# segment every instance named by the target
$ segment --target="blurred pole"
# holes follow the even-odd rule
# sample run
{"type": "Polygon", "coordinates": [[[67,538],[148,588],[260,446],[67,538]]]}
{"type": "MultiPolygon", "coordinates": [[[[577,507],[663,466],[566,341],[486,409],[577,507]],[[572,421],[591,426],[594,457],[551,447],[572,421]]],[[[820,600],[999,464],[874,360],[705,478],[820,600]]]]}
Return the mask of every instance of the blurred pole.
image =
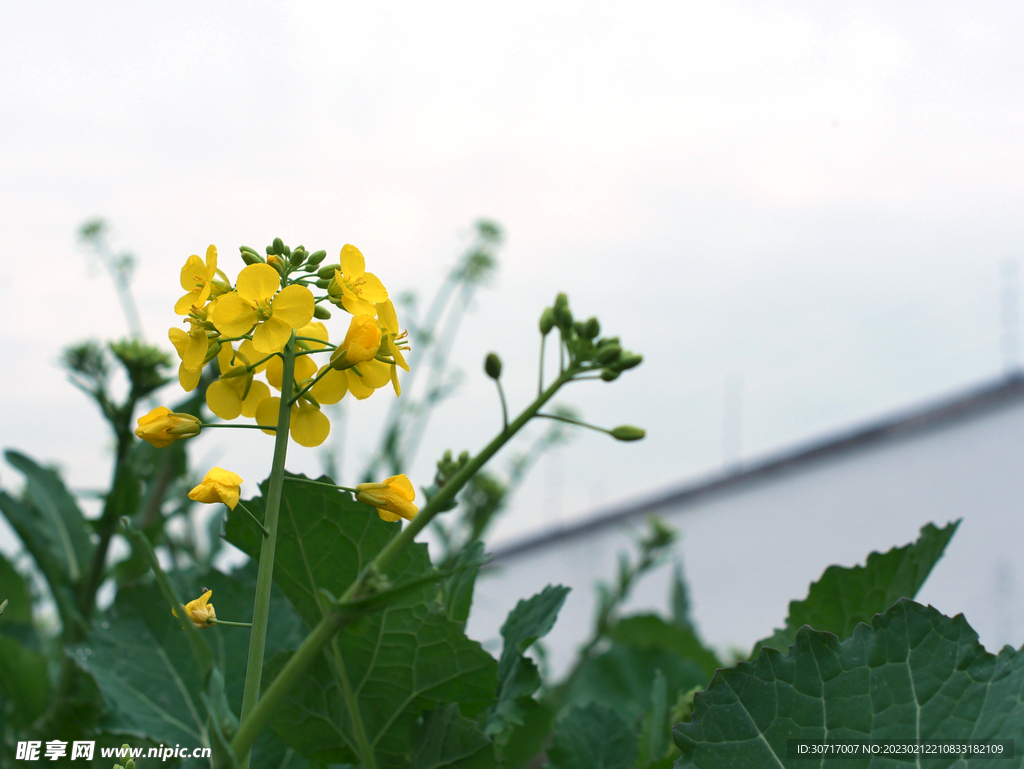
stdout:
{"type": "Polygon", "coordinates": [[[1020,359],[1020,319],[1019,296],[1019,277],[1018,264],[1015,259],[1003,259],[1000,268],[1001,285],[1000,304],[1001,347],[1004,374],[1008,377],[1018,376],[1021,370],[1020,359]]]}
{"type": "Polygon", "coordinates": [[[741,467],[742,433],[743,377],[738,374],[730,374],[726,376],[724,388],[723,450],[723,466],[726,473],[737,472],[741,467]]]}

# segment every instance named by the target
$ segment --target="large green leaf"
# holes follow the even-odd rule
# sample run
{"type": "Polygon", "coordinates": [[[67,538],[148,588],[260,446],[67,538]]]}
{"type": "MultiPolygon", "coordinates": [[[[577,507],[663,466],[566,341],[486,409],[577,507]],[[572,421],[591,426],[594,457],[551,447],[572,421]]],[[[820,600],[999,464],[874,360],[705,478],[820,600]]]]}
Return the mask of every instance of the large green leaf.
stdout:
{"type": "Polygon", "coordinates": [[[608,650],[585,663],[571,681],[564,700],[565,705],[575,704],[598,703],[612,708],[632,718],[640,718],[651,705],[656,677],[659,671],[666,679],[668,691],[673,693],[707,685],[709,679],[700,665],[673,652],[651,647],[641,648],[614,641],[608,650]]]}
{"type": "Polygon", "coordinates": [[[73,498],[67,490],[58,474],[42,467],[26,456],[9,449],[5,454],[7,461],[25,475],[27,496],[39,514],[38,521],[40,533],[46,540],[46,546],[50,553],[64,568],[71,582],[79,582],[89,569],[95,547],[89,537],[85,519],[73,498]]]}
{"type": "Polygon", "coordinates": [[[47,668],[48,658],[36,650],[27,647],[10,637],[0,636],[0,689],[9,701],[13,702],[16,719],[23,724],[31,723],[42,714],[50,697],[50,685],[47,668]]]}
{"type": "Polygon", "coordinates": [[[610,638],[638,649],[670,652],[681,658],[694,662],[703,670],[709,681],[721,664],[714,652],[706,648],[688,626],[667,623],[655,614],[643,614],[622,618],[609,631],[610,638]]]}
{"type": "Polygon", "coordinates": [[[632,765],[637,756],[637,733],[614,709],[595,704],[573,707],[557,724],[549,754],[552,769],[626,769],[632,765]]]}
{"type": "Polygon", "coordinates": [[[486,769],[497,765],[493,744],[479,729],[476,723],[462,716],[457,705],[453,703],[428,713],[413,745],[411,769],[486,769]]]}
{"type": "MultiPolygon", "coordinates": [[[[787,759],[787,740],[955,740],[1016,739],[1019,752],[1024,729],[1024,652],[1005,647],[997,657],[985,651],[962,615],[952,618],[904,598],[868,624],[857,625],[850,638],[841,642],[834,634],[801,628],[786,656],[772,648],[763,648],[756,659],[719,672],[708,689],[695,695],[693,720],[675,726],[673,736],[682,753],[676,769],[735,767],[807,767],[808,761],[787,759]]],[[[974,759],[954,765],[971,769],[1022,765],[1018,752],[1014,761],[974,759]]],[[[834,766],[852,769],[869,766],[867,760],[835,760],[834,766]]],[[[935,762],[935,766],[954,766],[950,760],[935,762]]]]}
{"type": "MultiPolygon", "coordinates": [[[[345,762],[356,761],[352,718],[340,682],[346,679],[358,704],[358,714],[381,767],[406,767],[421,713],[455,702],[469,716],[492,704],[497,686],[496,663],[480,646],[464,636],[461,623],[446,618],[445,607],[437,605],[438,586],[425,583],[346,629],[334,639],[343,668],[338,670],[333,653],[317,660],[290,695],[289,706],[281,710],[273,727],[302,754],[320,760],[345,762]]],[[[321,620],[320,590],[340,596],[399,528],[399,524],[382,522],[373,507],[354,502],[349,494],[290,480],[284,487],[273,578],[309,627],[321,620]]],[[[435,573],[424,544],[414,544],[399,555],[387,570],[387,576],[395,586],[435,573]]],[[[250,520],[233,514],[225,524],[228,540],[257,559],[262,535],[250,520]]],[[[289,656],[280,653],[267,664],[263,680],[270,681],[289,656]]],[[[244,503],[255,515],[264,517],[264,499],[258,498],[244,503]]]]}
{"type": "Polygon", "coordinates": [[[754,655],[763,645],[783,651],[792,644],[800,627],[808,625],[817,630],[829,631],[843,639],[848,638],[857,624],[870,622],[873,615],[884,611],[901,598],[914,598],[940,557],[959,525],[959,520],[939,529],[930,523],[924,526],[917,541],[884,553],[871,552],[865,565],[851,567],[829,566],[819,580],[811,584],[807,599],[791,602],[785,627],[754,645],[754,655]]]}
{"type": "Polygon", "coordinates": [[[504,643],[498,669],[500,685],[498,699],[487,725],[487,733],[498,733],[506,730],[510,725],[522,725],[525,715],[523,699],[531,697],[541,685],[540,674],[534,662],[524,655],[531,645],[550,631],[570,590],[569,587],[548,585],[544,590],[528,599],[520,600],[509,614],[501,629],[504,643]]]}

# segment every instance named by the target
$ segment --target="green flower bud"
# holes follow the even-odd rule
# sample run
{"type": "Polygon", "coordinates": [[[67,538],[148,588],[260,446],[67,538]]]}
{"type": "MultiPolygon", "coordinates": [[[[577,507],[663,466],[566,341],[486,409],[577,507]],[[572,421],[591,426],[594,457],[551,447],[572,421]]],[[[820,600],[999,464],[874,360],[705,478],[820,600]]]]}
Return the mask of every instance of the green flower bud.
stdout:
{"type": "Polygon", "coordinates": [[[617,343],[602,347],[598,347],[596,355],[597,362],[602,365],[607,365],[617,360],[622,355],[622,349],[617,343]]]}
{"type": "Polygon", "coordinates": [[[135,764],[134,759],[130,758],[126,761],[125,768],[126,769],[135,769],[135,764]]]}
{"type": "Polygon", "coordinates": [[[502,370],[502,362],[499,356],[492,352],[486,355],[484,369],[487,375],[492,379],[497,380],[500,378],[502,370]]]}
{"type": "Polygon", "coordinates": [[[586,321],[583,331],[581,334],[584,338],[592,340],[598,337],[600,333],[600,323],[596,317],[592,317],[586,321]]]}
{"type": "Polygon", "coordinates": [[[643,358],[641,355],[628,352],[626,352],[616,361],[612,365],[612,367],[620,371],[624,371],[636,367],[642,362],[643,358]]]}
{"type": "Polygon", "coordinates": [[[285,247],[282,240],[279,238],[275,238],[272,244],[272,249],[271,253],[278,255],[283,255],[285,251],[285,247]]]}
{"type": "Polygon", "coordinates": [[[564,293],[559,293],[556,298],[553,309],[555,324],[564,332],[568,332],[573,323],[573,316],[569,307],[567,295],[564,293]]]}
{"type": "Polygon", "coordinates": [[[307,256],[307,252],[300,246],[291,253],[290,260],[292,264],[296,266],[301,265],[307,256]]]}
{"type": "Polygon", "coordinates": [[[622,441],[634,441],[643,439],[645,436],[645,432],[643,429],[629,425],[622,425],[610,431],[611,436],[617,440],[622,441]]]}
{"type": "Polygon", "coordinates": [[[321,278],[316,281],[316,286],[321,289],[327,289],[333,280],[329,278],[321,278]]]}
{"type": "Polygon", "coordinates": [[[330,264],[319,269],[317,273],[319,278],[333,278],[336,270],[340,270],[340,264],[330,264]]]}
{"type": "Polygon", "coordinates": [[[309,255],[307,259],[307,263],[312,264],[318,264],[323,261],[326,256],[327,251],[323,250],[319,250],[309,255]]]}
{"type": "Polygon", "coordinates": [[[280,255],[286,257],[290,257],[292,251],[290,247],[284,244],[280,255]]]}
{"type": "Polygon", "coordinates": [[[266,261],[259,255],[242,249],[241,254],[242,260],[248,265],[263,263],[266,261]]]}
{"type": "Polygon", "coordinates": [[[539,323],[540,332],[544,337],[553,329],[555,321],[552,307],[547,307],[542,313],[539,323]]]}
{"type": "Polygon", "coordinates": [[[603,381],[609,382],[613,381],[619,377],[621,372],[617,370],[607,368],[603,369],[600,376],[603,381]]]}
{"type": "Polygon", "coordinates": [[[324,307],[320,304],[316,304],[314,307],[314,318],[326,320],[331,318],[331,314],[329,310],[324,307]]]}
{"type": "Polygon", "coordinates": [[[572,328],[577,337],[584,338],[585,322],[580,320],[578,320],[573,322],[572,328]]]}

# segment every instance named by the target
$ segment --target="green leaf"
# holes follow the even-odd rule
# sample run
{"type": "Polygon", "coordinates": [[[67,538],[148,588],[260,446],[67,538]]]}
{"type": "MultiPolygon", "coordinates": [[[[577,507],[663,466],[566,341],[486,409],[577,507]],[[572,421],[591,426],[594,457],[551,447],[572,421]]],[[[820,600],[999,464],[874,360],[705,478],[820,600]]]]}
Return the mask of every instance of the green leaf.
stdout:
{"type": "MultiPolygon", "coordinates": [[[[289,706],[281,711],[273,727],[305,757],[336,762],[355,762],[356,738],[340,680],[346,679],[359,706],[359,716],[381,767],[407,767],[417,721],[424,712],[456,701],[466,715],[473,715],[492,703],[497,686],[496,663],[478,644],[465,637],[460,623],[449,620],[435,603],[439,588],[426,581],[373,614],[364,617],[334,638],[345,670],[336,670],[334,660],[318,659],[290,695],[289,706]]],[[[273,580],[311,628],[323,617],[321,589],[339,597],[401,526],[382,521],[373,507],[353,501],[349,493],[286,480],[283,493],[273,580]]],[[[424,544],[414,544],[398,556],[385,574],[392,585],[399,586],[436,575],[424,544]]],[[[227,539],[257,559],[262,535],[250,520],[233,513],[226,522],[227,539]]],[[[280,653],[268,661],[263,680],[270,682],[289,657],[280,653]]],[[[244,504],[262,519],[265,500],[259,497],[244,504]]]]}
{"type": "Polygon", "coordinates": [[[620,620],[607,632],[611,639],[634,647],[641,650],[653,650],[669,652],[697,664],[703,671],[709,681],[721,664],[716,655],[704,646],[691,629],[678,625],[668,623],[656,615],[650,614],[629,616],[620,620]]]}
{"type": "Polygon", "coordinates": [[[25,580],[6,559],[0,556],[0,603],[7,599],[8,603],[0,616],[0,632],[7,632],[7,628],[11,625],[32,625],[32,600],[25,580]]]}
{"type": "Polygon", "coordinates": [[[668,721],[669,709],[667,685],[666,679],[660,670],[656,670],[652,690],[651,706],[644,718],[641,731],[639,766],[645,766],[663,757],[668,749],[671,735],[671,730],[668,721]]]}
{"type": "Polygon", "coordinates": [[[555,713],[548,704],[531,699],[520,700],[523,711],[523,724],[512,727],[508,737],[501,749],[501,757],[505,765],[505,769],[519,769],[531,764],[545,746],[551,733],[555,720],[555,713]]]}
{"type": "Polygon", "coordinates": [[[43,713],[50,698],[50,684],[48,674],[48,658],[36,650],[27,647],[10,637],[0,636],[0,689],[8,700],[14,703],[15,719],[23,725],[31,724],[43,713]]]}
{"type": "Polygon", "coordinates": [[[901,598],[914,598],[943,552],[959,525],[959,520],[939,529],[930,523],[924,526],[917,541],[902,547],[894,548],[883,554],[873,552],[868,556],[866,565],[850,567],[829,566],[819,581],[812,583],[806,600],[791,602],[785,627],[754,645],[753,657],[763,645],[783,651],[793,643],[798,629],[805,625],[835,634],[841,639],[848,638],[858,623],[869,623],[874,615],[884,611],[901,598]]]}
{"type": "Polygon", "coordinates": [[[630,725],[617,714],[614,709],[595,704],[574,707],[557,724],[553,738],[553,743],[548,752],[551,762],[552,769],[625,769],[633,765],[637,755],[637,735],[630,725]]]}
{"type": "MultiPolygon", "coordinates": [[[[986,652],[962,615],[952,618],[903,598],[888,610],[854,629],[851,637],[841,642],[835,634],[801,628],[786,656],[772,648],[763,648],[756,659],[719,672],[708,689],[695,695],[693,720],[676,725],[672,734],[683,755],[675,767],[685,769],[731,766],[801,766],[807,762],[786,760],[787,740],[860,739],[923,740],[1020,739],[1024,731],[1024,653],[1005,646],[998,656],[986,652]]],[[[1001,766],[1003,762],[971,758],[966,767],[1001,766]]],[[[854,769],[869,766],[867,761],[842,760],[835,765],[854,769]]]]}
{"type": "Polygon", "coordinates": [[[476,723],[462,716],[457,705],[453,703],[426,714],[423,725],[416,738],[412,753],[412,769],[484,769],[497,765],[493,744],[479,729],[476,723]]]}
{"type": "Polygon", "coordinates": [[[73,498],[67,490],[58,474],[42,467],[26,456],[9,449],[5,454],[7,461],[25,475],[27,496],[40,514],[39,523],[46,536],[49,552],[64,568],[71,582],[77,582],[88,572],[95,547],[89,538],[85,519],[73,498]]]}
{"type": "Polygon", "coordinates": [[[523,706],[520,700],[531,697],[541,684],[540,674],[534,662],[523,655],[531,645],[550,631],[570,590],[569,587],[548,585],[539,593],[528,599],[521,600],[510,613],[501,629],[504,642],[498,668],[499,686],[498,699],[485,730],[491,735],[504,731],[510,726],[523,724],[524,716],[523,706]]]}
{"type": "Polygon", "coordinates": [[[699,665],[672,652],[651,648],[642,649],[618,642],[614,642],[606,652],[585,662],[573,679],[565,696],[565,704],[599,703],[615,709],[631,718],[641,718],[651,705],[657,671],[666,677],[667,691],[674,692],[708,684],[708,678],[699,665]]]}

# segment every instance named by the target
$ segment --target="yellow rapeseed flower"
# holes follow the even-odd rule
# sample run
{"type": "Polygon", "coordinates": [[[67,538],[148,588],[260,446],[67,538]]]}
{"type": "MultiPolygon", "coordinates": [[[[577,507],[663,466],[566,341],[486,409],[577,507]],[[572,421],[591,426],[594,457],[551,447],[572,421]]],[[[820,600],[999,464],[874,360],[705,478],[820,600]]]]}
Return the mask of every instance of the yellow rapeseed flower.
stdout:
{"type": "Polygon", "coordinates": [[[340,252],[340,270],[335,270],[335,276],[328,290],[334,301],[339,301],[344,309],[354,315],[376,315],[374,303],[387,301],[388,297],[387,290],[374,274],[365,272],[365,260],[359,249],[347,243],[340,252]]]}
{"type": "Polygon", "coordinates": [[[331,366],[338,370],[344,370],[354,366],[374,359],[381,345],[382,337],[382,332],[375,318],[371,315],[353,315],[346,335],[343,341],[331,355],[331,366]]]}
{"type": "Polygon", "coordinates": [[[148,442],[157,448],[166,447],[176,440],[188,438],[199,434],[201,430],[200,419],[190,414],[171,412],[168,408],[160,406],[138,419],[138,426],[135,432],[136,436],[148,442]]]}
{"type": "Polygon", "coordinates": [[[176,302],[174,310],[178,315],[188,315],[192,306],[203,307],[210,295],[213,281],[217,272],[217,249],[213,244],[207,248],[205,265],[198,255],[190,256],[181,271],[180,280],[181,286],[187,293],[176,302]]]}
{"type": "MultiPolygon", "coordinates": [[[[212,626],[216,618],[216,614],[214,606],[208,603],[212,595],[212,590],[207,590],[203,595],[185,605],[185,613],[197,629],[204,629],[212,626]]],[[[179,616],[177,610],[172,609],[172,613],[175,617],[179,616]]]]}
{"type": "Polygon", "coordinates": [[[234,473],[215,466],[205,475],[200,484],[195,487],[189,492],[188,497],[195,501],[208,504],[222,503],[232,510],[237,506],[240,495],[240,486],[243,481],[241,477],[234,473]]]}
{"type": "Polygon", "coordinates": [[[246,334],[256,325],[252,340],[255,351],[267,354],[280,352],[288,341],[292,330],[306,326],[312,320],[315,304],[313,294],[303,285],[289,285],[279,291],[281,278],[276,269],[266,263],[246,266],[239,274],[235,291],[221,297],[212,314],[213,325],[225,336],[236,337],[246,334]]]}
{"type": "Polygon", "coordinates": [[[383,520],[391,522],[404,518],[411,521],[418,513],[418,507],[411,502],[415,499],[415,490],[409,479],[403,473],[386,479],[380,483],[367,483],[356,485],[356,500],[377,507],[379,517],[383,520]]]}
{"type": "Polygon", "coordinates": [[[225,420],[232,420],[241,415],[249,418],[254,417],[259,403],[271,395],[267,385],[261,381],[254,381],[253,375],[267,367],[266,363],[258,365],[251,371],[247,370],[250,361],[255,363],[264,357],[253,349],[251,341],[245,340],[236,353],[228,343],[222,344],[217,356],[221,377],[207,388],[206,395],[207,405],[213,413],[225,420]]]}

